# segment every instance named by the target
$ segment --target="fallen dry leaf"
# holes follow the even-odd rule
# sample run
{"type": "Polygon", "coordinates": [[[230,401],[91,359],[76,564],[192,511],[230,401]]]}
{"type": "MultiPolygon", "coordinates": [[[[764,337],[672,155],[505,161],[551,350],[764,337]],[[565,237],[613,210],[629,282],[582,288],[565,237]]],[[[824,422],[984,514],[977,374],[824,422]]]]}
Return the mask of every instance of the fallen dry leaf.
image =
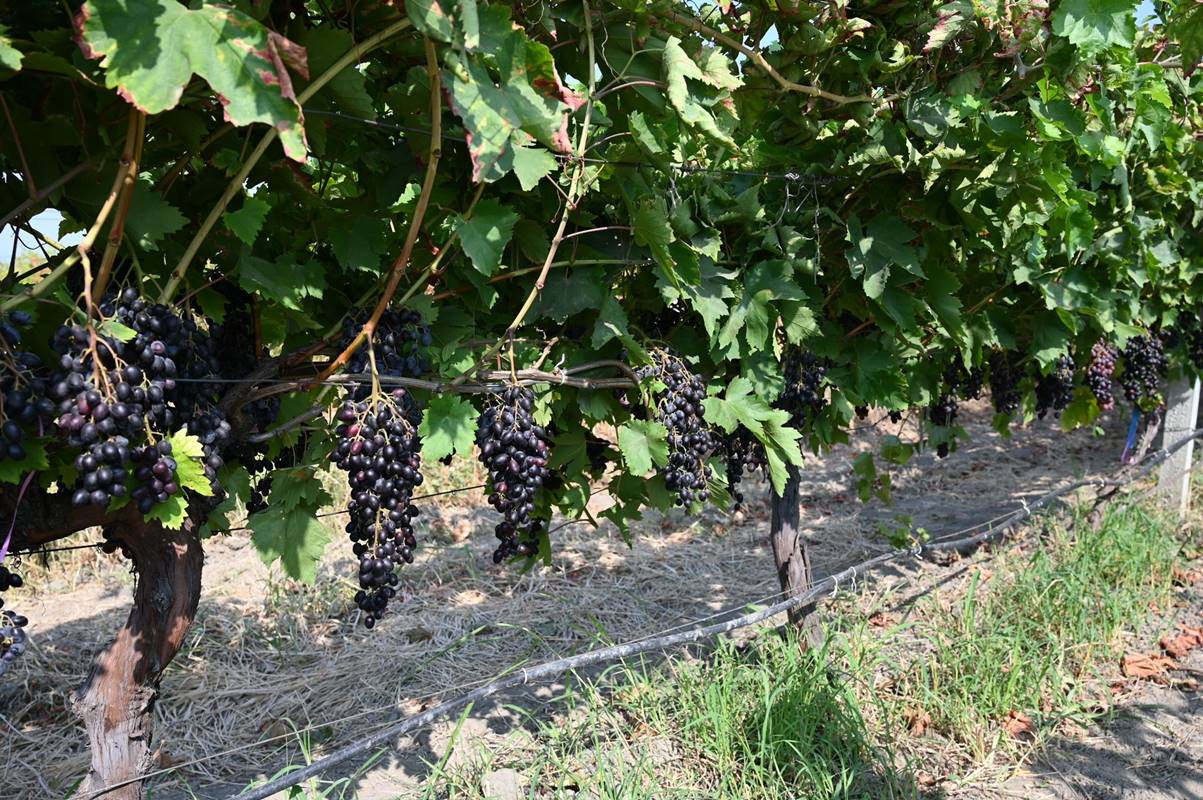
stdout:
{"type": "Polygon", "coordinates": [[[1186,569],[1179,566],[1175,565],[1172,571],[1173,580],[1179,585],[1192,585],[1200,582],[1203,578],[1203,569],[1193,567],[1186,569]]]}
{"type": "Polygon", "coordinates": [[[1160,641],[1160,646],[1171,656],[1175,658],[1182,658],[1195,649],[1203,645],[1203,628],[1197,628],[1180,624],[1181,633],[1175,636],[1164,635],[1160,641]]]}
{"type": "Polygon", "coordinates": [[[869,617],[868,621],[871,626],[879,628],[884,628],[893,626],[897,624],[898,618],[896,615],[885,612],[877,612],[869,617]]]}
{"type": "Polygon", "coordinates": [[[1124,676],[1131,678],[1164,678],[1168,671],[1176,666],[1175,661],[1166,655],[1131,653],[1124,656],[1122,662],[1122,672],[1124,676]]]}
{"type": "Polygon", "coordinates": [[[924,771],[919,771],[916,776],[916,781],[921,787],[928,788],[936,785],[937,781],[935,777],[924,771]]]}
{"type": "Polygon", "coordinates": [[[931,724],[932,720],[931,715],[922,709],[910,709],[905,713],[904,717],[906,721],[908,730],[912,735],[917,737],[923,735],[927,727],[931,724]]]}
{"type": "Polygon", "coordinates": [[[1031,719],[1023,713],[1011,710],[1003,721],[1002,726],[1012,737],[1019,739],[1034,737],[1034,727],[1031,719]]]}

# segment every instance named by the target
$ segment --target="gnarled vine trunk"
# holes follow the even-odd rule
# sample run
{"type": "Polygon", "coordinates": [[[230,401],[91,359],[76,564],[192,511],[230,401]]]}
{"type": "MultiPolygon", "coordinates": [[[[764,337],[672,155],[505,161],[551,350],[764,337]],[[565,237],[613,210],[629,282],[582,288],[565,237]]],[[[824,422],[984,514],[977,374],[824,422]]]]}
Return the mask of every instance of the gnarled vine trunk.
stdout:
{"type": "MultiPolygon", "coordinates": [[[[801,478],[801,469],[791,464],[788,468],[788,478],[781,495],[772,494],[771,540],[780,586],[786,598],[798,596],[812,586],[811,566],[806,544],[800,532],[800,507],[799,494],[801,478]]],[[[813,604],[792,608],[788,613],[789,622],[802,634],[801,640],[804,646],[815,647],[819,645],[821,633],[813,604]]]]}
{"type": "Polygon", "coordinates": [[[91,797],[93,793],[113,787],[101,796],[107,800],[142,800],[141,776],[151,769],[153,715],[161,674],[180,648],[194,618],[200,593],[203,552],[194,520],[187,520],[182,530],[174,531],[134,518],[111,524],[108,529],[123,543],[135,563],[137,578],[133,605],[128,620],[109,647],[96,657],[89,675],[74,699],[74,711],[84,720],[91,749],[91,768],[79,791],[79,797],[91,797]]]}

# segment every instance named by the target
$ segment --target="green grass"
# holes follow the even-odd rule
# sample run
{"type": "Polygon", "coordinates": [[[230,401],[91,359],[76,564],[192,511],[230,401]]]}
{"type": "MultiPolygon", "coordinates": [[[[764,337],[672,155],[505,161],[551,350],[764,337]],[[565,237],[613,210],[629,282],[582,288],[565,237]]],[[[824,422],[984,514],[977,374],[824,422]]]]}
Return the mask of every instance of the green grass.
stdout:
{"type": "Polygon", "coordinates": [[[904,660],[896,675],[899,696],[931,715],[933,728],[968,746],[975,759],[986,760],[1001,745],[1010,746],[1013,738],[1003,734],[998,723],[1012,711],[1024,713],[1036,723],[1037,734],[1050,732],[1062,718],[1088,718],[1099,688],[1099,671],[1116,663],[1123,649],[1120,634],[1144,623],[1154,604],[1167,609],[1172,593],[1172,569],[1181,548],[1174,525],[1158,512],[1136,504],[1110,508],[1098,531],[1083,523],[1069,529],[1054,525],[1045,543],[1028,554],[1004,556],[985,565],[993,572],[984,580],[978,571],[965,591],[946,608],[938,607],[916,620],[905,636],[926,646],[921,654],[904,660]]]}

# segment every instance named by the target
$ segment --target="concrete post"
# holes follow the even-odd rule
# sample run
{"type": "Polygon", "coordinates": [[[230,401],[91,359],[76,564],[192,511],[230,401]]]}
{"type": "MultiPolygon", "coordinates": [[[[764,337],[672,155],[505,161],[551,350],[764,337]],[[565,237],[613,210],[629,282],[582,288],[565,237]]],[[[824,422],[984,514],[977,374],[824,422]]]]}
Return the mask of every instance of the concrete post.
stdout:
{"type": "MultiPolygon", "coordinates": [[[[1166,414],[1163,428],[1162,447],[1167,446],[1195,430],[1199,414],[1200,392],[1200,383],[1198,379],[1180,377],[1169,384],[1167,395],[1166,414]]],[[[1170,456],[1160,467],[1158,489],[1167,496],[1181,515],[1185,515],[1189,507],[1190,491],[1190,475],[1194,445],[1193,441],[1170,456]]]]}

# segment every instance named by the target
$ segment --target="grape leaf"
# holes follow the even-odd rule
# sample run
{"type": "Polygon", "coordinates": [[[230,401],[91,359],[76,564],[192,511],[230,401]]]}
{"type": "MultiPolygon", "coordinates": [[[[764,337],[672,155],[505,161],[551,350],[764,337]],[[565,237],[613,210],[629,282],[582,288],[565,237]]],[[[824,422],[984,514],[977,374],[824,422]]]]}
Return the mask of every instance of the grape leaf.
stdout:
{"type": "Polygon", "coordinates": [[[408,16],[413,23],[415,28],[430,38],[443,42],[451,42],[453,32],[453,22],[443,0],[405,0],[405,9],[408,16]]]}
{"type": "Polygon", "coordinates": [[[382,264],[382,255],[386,249],[387,225],[384,220],[364,215],[354,215],[343,224],[336,225],[330,232],[329,241],[336,257],[342,266],[348,269],[380,270],[382,264]]]}
{"type": "Polygon", "coordinates": [[[128,342],[136,338],[137,332],[131,328],[114,318],[111,317],[104,320],[97,328],[98,332],[106,336],[121,342],[128,342]]]}
{"type": "Polygon", "coordinates": [[[477,204],[471,218],[457,217],[456,228],[464,251],[468,256],[476,270],[486,277],[492,276],[500,264],[503,253],[512,236],[514,227],[519,218],[517,214],[494,200],[486,200],[477,204]]]}
{"type": "Polygon", "coordinates": [[[169,497],[165,502],[156,504],[143,518],[147,521],[158,521],[166,528],[173,530],[178,530],[182,527],[188,516],[187,509],[187,503],[181,492],[169,497]]]}
{"type": "MultiPolygon", "coordinates": [[[[366,119],[375,119],[377,115],[371,97],[366,88],[365,76],[358,69],[348,68],[341,71],[307,102],[307,107],[324,108],[335,108],[349,115],[366,119]]],[[[322,75],[355,44],[349,31],[329,26],[320,26],[306,30],[299,42],[306,48],[310,73],[315,76],[322,75]]]]}
{"type": "Polygon", "coordinates": [[[225,117],[238,127],[260,122],[275,126],[288,157],[304,162],[307,150],[301,116],[285,61],[303,67],[303,50],[240,11],[227,6],[207,4],[193,10],[175,0],[89,0],[81,7],[77,20],[80,46],[86,58],[100,59],[105,72],[105,86],[117,89],[129,102],[148,114],[158,114],[177,105],[193,73],[201,76],[222,98],[225,117]]]}
{"type": "Polygon", "coordinates": [[[432,462],[454,453],[464,456],[471,455],[478,413],[470,402],[454,394],[444,394],[432,397],[425,410],[419,429],[422,440],[422,456],[425,461],[432,462]]]}
{"type": "Polygon", "coordinates": [[[152,252],[158,249],[157,243],[168,235],[174,233],[184,227],[188,220],[177,208],[165,200],[149,183],[139,182],[131,198],[127,219],[127,229],[130,235],[142,250],[152,252]]]}
{"type": "Polygon", "coordinates": [[[326,285],[324,269],[318,261],[311,261],[301,264],[294,263],[287,254],[273,263],[244,253],[238,264],[238,283],[249,292],[262,294],[267,298],[293,311],[301,311],[304,300],[309,297],[322,298],[326,285]]]}
{"type": "Polygon", "coordinates": [[[257,238],[267,215],[271,208],[270,203],[258,196],[246,196],[240,209],[236,211],[227,211],[223,216],[223,221],[227,228],[248,246],[252,246],[257,238]]]}
{"type": "Polygon", "coordinates": [[[177,463],[176,480],[180,487],[189,489],[203,496],[210,497],[215,494],[204,472],[204,453],[202,444],[197,438],[188,434],[185,429],[181,429],[171,436],[169,440],[172,446],[172,456],[177,463]]]}
{"type": "MultiPolygon", "coordinates": [[[[708,77],[683,49],[678,38],[672,35],[666,42],[663,55],[664,78],[667,84],[667,94],[671,104],[685,124],[701,131],[722,144],[737,150],[738,146],[729,134],[720,129],[714,117],[707,109],[691,92],[687,79],[705,81],[708,77]]],[[[710,76],[713,80],[713,71],[710,76]]]]}
{"type": "Polygon", "coordinates": [[[863,230],[859,217],[853,213],[848,219],[847,240],[852,244],[845,252],[853,278],[863,278],[864,293],[873,299],[879,299],[884,292],[893,267],[898,266],[918,277],[925,277],[920,262],[919,252],[909,243],[917,237],[916,232],[891,213],[883,213],[876,216],[863,230]]]}
{"type": "Polygon", "coordinates": [[[23,53],[12,45],[12,41],[8,34],[8,30],[6,26],[0,24],[0,68],[16,71],[21,69],[23,58],[23,53]]]}
{"type": "Polygon", "coordinates": [[[667,429],[660,422],[637,420],[631,420],[618,428],[617,439],[629,474],[636,477],[642,477],[652,470],[653,464],[664,466],[668,461],[667,429]]]}
{"type": "Polygon", "coordinates": [[[236,510],[238,502],[245,504],[249,497],[251,489],[251,479],[246,467],[239,465],[227,465],[219,471],[218,479],[226,495],[225,499],[213,510],[200,530],[199,535],[203,538],[227,531],[231,526],[230,515],[236,510]]]}
{"type": "Polygon", "coordinates": [[[548,150],[534,146],[519,146],[514,148],[512,158],[513,171],[518,179],[523,191],[529,192],[533,190],[540,180],[556,169],[558,163],[554,156],[548,150]]]}
{"type": "Polygon", "coordinates": [[[789,413],[772,408],[761,398],[756,395],[751,381],[741,376],[731,380],[723,397],[708,397],[703,402],[705,420],[729,433],[741,425],[752,433],[765,447],[771,482],[775,491],[781,493],[788,477],[787,465],[801,466],[803,462],[799,444],[800,434],[789,426],[789,413]]]}
{"type": "Polygon", "coordinates": [[[1062,0],[1053,15],[1052,26],[1054,34],[1066,37],[1072,43],[1088,51],[1094,51],[1110,46],[1131,47],[1136,33],[1135,12],[1137,4],[1135,0],[1062,0]]]}
{"type": "Polygon", "coordinates": [[[296,505],[289,507],[274,502],[277,492],[273,486],[272,499],[267,510],[250,516],[248,522],[252,530],[252,541],[265,565],[269,565],[278,560],[287,576],[311,584],[316,580],[316,568],[331,538],[331,533],[315,516],[316,508],[306,505],[296,505]]]}

